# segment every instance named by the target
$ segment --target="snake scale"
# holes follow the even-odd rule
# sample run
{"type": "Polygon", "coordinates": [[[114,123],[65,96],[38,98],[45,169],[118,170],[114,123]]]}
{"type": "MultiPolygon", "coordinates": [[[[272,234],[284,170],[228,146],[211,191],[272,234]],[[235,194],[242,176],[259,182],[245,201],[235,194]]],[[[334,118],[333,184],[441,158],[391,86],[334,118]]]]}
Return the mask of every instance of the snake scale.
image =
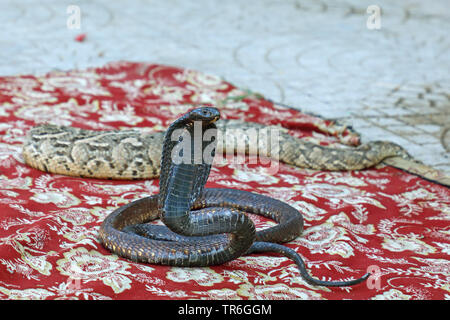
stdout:
{"type": "MultiPolygon", "coordinates": [[[[30,131],[23,153],[26,162],[31,166],[48,172],[94,178],[137,179],[160,177],[160,193],[128,204],[117,209],[106,218],[100,227],[99,240],[109,250],[134,261],[175,266],[206,266],[224,263],[245,254],[270,251],[282,254],[294,260],[303,278],[310,284],[328,286],[346,286],[360,283],[367,279],[369,274],[351,281],[327,281],[315,279],[308,273],[304,262],[297,252],[280,244],[295,239],[303,232],[303,218],[297,210],[284,202],[254,193],[231,189],[204,189],[212,163],[195,162],[195,143],[191,141],[192,149],[188,155],[191,161],[179,163],[173,162],[173,151],[182,143],[183,139],[173,139],[173,133],[179,129],[193,137],[196,123],[200,123],[202,135],[210,129],[238,126],[261,127],[262,125],[241,122],[225,121],[222,126],[215,126],[220,114],[216,108],[204,107],[189,112],[175,121],[166,132],[147,134],[134,130],[101,132],[49,125],[38,126],[30,131]],[[255,227],[247,213],[258,214],[275,220],[278,225],[256,232],[255,227]],[[147,223],[160,217],[165,226],[156,225],[147,223]]],[[[375,142],[352,149],[338,149],[308,143],[281,132],[279,146],[279,160],[301,167],[330,170],[352,170],[370,167],[391,156],[409,157],[403,149],[395,144],[386,142],[375,142]]],[[[200,143],[202,154],[208,149],[213,159],[217,142],[216,135],[200,143]]],[[[217,151],[225,152],[226,143],[217,151]]]]}

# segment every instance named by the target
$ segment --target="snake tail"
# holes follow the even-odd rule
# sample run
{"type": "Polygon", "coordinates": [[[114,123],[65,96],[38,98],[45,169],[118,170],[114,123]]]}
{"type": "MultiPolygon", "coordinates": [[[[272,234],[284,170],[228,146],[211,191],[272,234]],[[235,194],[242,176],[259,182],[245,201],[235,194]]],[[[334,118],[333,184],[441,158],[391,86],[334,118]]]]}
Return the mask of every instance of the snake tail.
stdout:
{"type": "Polygon", "coordinates": [[[259,253],[272,252],[281,254],[293,260],[296,264],[300,273],[301,277],[308,283],[312,285],[319,286],[336,287],[351,286],[356,285],[363,282],[367,280],[371,273],[367,273],[358,279],[346,281],[328,281],[316,279],[311,276],[308,272],[305,263],[301,257],[297,252],[292,249],[282,245],[276,243],[266,242],[254,242],[247,254],[255,253],[259,253]]]}

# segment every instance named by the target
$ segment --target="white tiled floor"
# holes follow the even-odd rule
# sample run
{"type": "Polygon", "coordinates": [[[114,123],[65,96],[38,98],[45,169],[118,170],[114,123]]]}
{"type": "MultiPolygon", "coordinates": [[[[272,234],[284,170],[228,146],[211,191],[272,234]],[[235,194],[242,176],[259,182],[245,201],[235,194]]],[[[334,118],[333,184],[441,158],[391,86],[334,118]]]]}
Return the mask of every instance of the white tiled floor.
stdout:
{"type": "Polygon", "coordinates": [[[109,61],[122,60],[155,62],[191,68],[219,75],[238,86],[262,93],[268,98],[329,118],[337,119],[353,125],[365,141],[383,138],[400,143],[417,158],[450,174],[450,156],[442,144],[450,139],[441,139],[441,135],[450,123],[450,40],[448,34],[450,27],[450,4],[449,0],[423,1],[415,0],[399,1],[378,0],[370,3],[353,0],[327,1],[314,0],[254,1],[171,0],[157,1],[133,0],[112,1],[66,0],[1,0],[0,8],[0,75],[42,73],[56,69],[63,70],[101,65],[109,61]],[[67,29],[67,6],[77,4],[81,11],[81,29],[67,29]],[[367,29],[368,15],[366,9],[369,4],[381,7],[380,30],[367,29]],[[88,38],[82,43],[74,41],[74,35],[85,32],[88,38]]]}

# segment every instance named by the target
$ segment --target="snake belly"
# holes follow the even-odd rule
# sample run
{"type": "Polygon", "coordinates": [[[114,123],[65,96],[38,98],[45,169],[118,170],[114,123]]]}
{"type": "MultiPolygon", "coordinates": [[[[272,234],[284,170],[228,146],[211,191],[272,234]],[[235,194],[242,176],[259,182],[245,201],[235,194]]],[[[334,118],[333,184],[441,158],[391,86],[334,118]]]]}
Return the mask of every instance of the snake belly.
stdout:
{"type": "MultiPolygon", "coordinates": [[[[112,252],[135,261],[183,267],[206,266],[224,263],[245,254],[270,251],[280,253],[293,259],[297,265],[301,275],[309,284],[329,286],[344,286],[357,284],[367,279],[368,274],[356,280],[344,281],[324,281],[315,279],[309,275],[302,259],[295,251],[279,244],[297,238],[303,232],[303,218],[296,209],[281,201],[253,193],[231,189],[204,189],[213,162],[196,162],[193,141],[188,156],[184,150],[176,149],[186,137],[173,139],[173,132],[181,129],[193,136],[194,122],[201,123],[202,135],[209,130],[216,130],[215,122],[220,115],[217,109],[207,107],[193,110],[173,123],[165,134],[161,161],[160,194],[135,201],[116,210],[105,219],[100,228],[99,235],[100,242],[112,252]],[[277,225],[257,232],[248,213],[263,215],[276,221],[277,225]],[[175,163],[174,157],[181,154],[188,157],[188,161],[175,163]],[[147,223],[160,217],[165,226],[147,223]]],[[[205,150],[209,150],[211,156],[214,157],[216,141],[212,136],[209,141],[200,140],[201,154],[205,157],[205,150]]]]}

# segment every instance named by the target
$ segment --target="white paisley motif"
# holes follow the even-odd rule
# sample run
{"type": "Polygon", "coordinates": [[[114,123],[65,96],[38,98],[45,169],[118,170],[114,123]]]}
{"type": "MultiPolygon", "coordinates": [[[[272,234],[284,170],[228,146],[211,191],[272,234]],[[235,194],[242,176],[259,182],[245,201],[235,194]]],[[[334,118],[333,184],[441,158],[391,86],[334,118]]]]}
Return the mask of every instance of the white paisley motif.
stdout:
{"type": "Polygon", "coordinates": [[[375,199],[375,195],[356,188],[346,186],[325,184],[316,183],[318,184],[307,184],[303,186],[293,186],[294,190],[301,191],[303,197],[316,201],[320,198],[325,199],[332,205],[335,207],[342,207],[346,205],[355,205],[363,203],[370,204],[383,209],[386,209],[379,201],[375,199]]]}
{"type": "Polygon", "coordinates": [[[213,286],[214,284],[222,282],[224,280],[222,276],[213,270],[209,268],[187,268],[173,267],[167,272],[166,277],[169,279],[176,282],[186,282],[193,281],[202,286],[213,286]]]}

